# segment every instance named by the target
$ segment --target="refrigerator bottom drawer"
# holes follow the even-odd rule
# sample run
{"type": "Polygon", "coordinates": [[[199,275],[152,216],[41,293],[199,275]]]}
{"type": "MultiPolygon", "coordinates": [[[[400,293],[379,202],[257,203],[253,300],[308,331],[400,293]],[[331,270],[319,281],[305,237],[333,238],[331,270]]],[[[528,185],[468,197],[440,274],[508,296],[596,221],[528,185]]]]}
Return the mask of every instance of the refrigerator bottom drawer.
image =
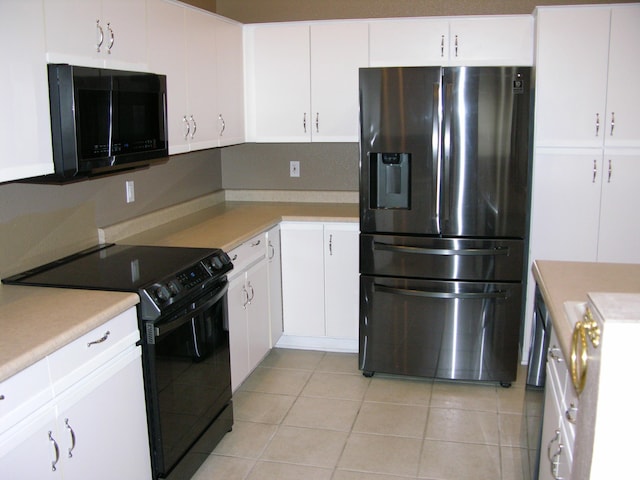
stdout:
{"type": "Polygon", "coordinates": [[[516,378],[518,358],[518,345],[521,317],[522,286],[518,283],[451,282],[367,276],[362,274],[360,288],[360,318],[359,365],[365,376],[378,372],[448,379],[511,382],[516,378]]]}

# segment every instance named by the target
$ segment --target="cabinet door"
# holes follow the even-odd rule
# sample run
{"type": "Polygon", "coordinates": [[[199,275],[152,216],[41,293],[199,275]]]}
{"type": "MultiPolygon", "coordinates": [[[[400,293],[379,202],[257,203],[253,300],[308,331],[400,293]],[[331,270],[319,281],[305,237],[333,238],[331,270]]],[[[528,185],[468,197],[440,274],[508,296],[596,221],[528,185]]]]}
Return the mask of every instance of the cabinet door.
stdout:
{"type": "Polygon", "coordinates": [[[48,61],[94,66],[106,66],[112,68],[120,68],[145,69],[147,56],[145,0],[45,0],[46,29],[48,61]]]}
{"type": "Polygon", "coordinates": [[[59,446],[60,438],[56,430],[55,417],[55,408],[48,405],[0,436],[0,477],[8,479],[34,480],[51,479],[55,480],[62,479],[62,472],[60,462],[62,461],[63,453],[59,446]]]}
{"type": "Polygon", "coordinates": [[[326,336],[331,337],[358,339],[359,303],[359,233],[358,224],[326,224],[324,232],[325,284],[325,306],[326,336]]]}
{"type": "Polygon", "coordinates": [[[268,284],[269,292],[270,327],[271,333],[271,347],[275,346],[282,334],[283,330],[282,297],[281,249],[280,234],[280,227],[276,226],[267,232],[267,262],[269,278],[268,284]]]}
{"type": "Polygon", "coordinates": [[[539,9],[537,19],[536,87],[536,121],[535,142],[537,146],[600,147],[604,133],[609,36],[609,25],[610,9],[602,7],[566,7],[558,8],[539,9]]]}
{"type": "Polygon", "coordinates": [[[368,29],[365,22],[311,24],[311,141],[326,142],[357,142],[359,135],[359,115],[358,68],[368,66],[368,29]]]}
{"type": "Polygon", "coordinates": [[[150,478],[151,474],[145,403],[139,346],[118,357],[85,380],[68,390],[58,398],[58,423],[59,441],[65,479],[80,479],[150,478]]]}
{"type": "Polygon", "coordinates": [[[149,62],[149,69],[153,72],[167,75],[167,119],[169,142],[169,154],[178,154],[188,151],[189,145],[187,138],[188,121],[187,116],[187,66],[185,53],[186,43],[186,37],[184,21],[184,7],[161,0],[148,0],[147,9],[148,24],[149,62]]]}
{"type": "Polygon", "coordinates": [[[290,142],[310,142],[312,124],[310,106],[310,79],[309,28],[308,24],[286,24],[284,25],[264,25],[248,27],[246,31],[247,92],[248,136],[249,141],[290,142]]]}
{"type": "Polygon", "coordinates": [[[243,50],[242,25],[216,19],[215,24],[216,39],[217,87],[218,122],[217,127],[219,145],[222,146],[243,143],[245,138],[244,129],[244,87],[243,50]]]}
{"type": "Polygon", "coordinates": [[[283,223],[281,227],[282,257],[283,319],[285,335],[320,337],[325,335],[324,292],[323,226],[319,223],[283,223]]]}
{"type": "Polygon", "coordinates": [[[41,2],[26,2],[22,0],[0,1],[0,42],[4,47],[0,49],[0,63],[5,66],[5,72],[0,77],[0,169],[0,182],[53,173],[47,73],[45,60],[44,16],[41,2]],[[19,38],[19,48],[11,48],[19,38]]]}
{"type": "Polygon", "coordinates": [[[640,243],[640,224],[638,210],[640,203],[640,190],[637,183],[640,178],[640,151],[626,155],[612,151],[605,151],[604,164],[604,170],[602,178],[602,197],[600,219],[597,260],[603,262],[640,263],[640,252],[637,247],[640,243]]]}
{"type": "Polygon", "coordinates": [[[268,281],[267,262],[263,259],[248,270],[246,274],[246,288],[249,293],[249,304],[247,310],[247,315],[249,355],[249,368],[251,372],[254,369],[270,350],[269,300],[268,293],[268,281]]]}
{"type": "Polygon", "coordinates": [[[637,115],[640,110],[640,90],[636,88],[631,88],[630,79],[640,79],[640,4],[626,6],[616,6],[612,7],[607,98],[607,114],[603,120],[603,124],[606,146],[613,146],[640,147],[640,120],[637,115]]]}
{"type": "Polygon", "coordinates": [[[245,274],[241,273],[230,280],[228,292],[227,296],[228,300],[228,310],[230,353],[231,373],[232,391],[235,391],[249,374],[248,330],[247,323],[247,314],[246,310],[248,302],[248,294],[245,288],[245,274]]]}
{"type": "Polygon", "coordinates": [[[187,67],[187,109],[186,114],[190,123],[190,131],[188,138],[190,145],[190,150],[196,150],[215,147],[218,145],[218,107],[216,103],[216,54],[215,17],[194,9],[185,8],[186,46],[185,52],[187,67]]]}
{"type": "Polygon", "coordinates": [[[554,153],[536,153],[534,164],[530,242],[531,258],[536,259],[575,261],[596,261],[599,223],[601,183],[602,168],[600,150],[595,150],[572,154],[554,153]]]}
{"type": "Polygon", "coordinates": [[[396,66],[420,66],[441,65],[447,61],[449,53],[449,22],[445,19],[407,19],[371,21],[369,25],[369,64],[373,67],[396,66]]]}
{"type": "Polygon", "coordinates": [[[449,46],[449,65],[519,65],[524,66],[533,64],[533,17],[529,15],[516,15],[512,16],[491,16],[456,19],[451,20],[449,46]]]}

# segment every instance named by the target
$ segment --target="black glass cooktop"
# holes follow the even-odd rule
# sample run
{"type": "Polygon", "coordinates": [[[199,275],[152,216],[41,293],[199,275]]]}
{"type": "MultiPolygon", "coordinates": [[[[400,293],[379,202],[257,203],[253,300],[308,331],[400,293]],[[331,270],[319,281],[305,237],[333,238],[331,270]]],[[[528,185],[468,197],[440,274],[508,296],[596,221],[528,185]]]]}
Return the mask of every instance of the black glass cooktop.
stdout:
{"type": "Polygon", "coordinates": [[[89,249],[22,273],[3,279],[2,283],[24,285],[136,292],[154,283],[179,274],[184,271],[188,272],[190,268],[207,258],[222,252],[218,249],[148,246],[138,246],[107,244],[89,249]]]}

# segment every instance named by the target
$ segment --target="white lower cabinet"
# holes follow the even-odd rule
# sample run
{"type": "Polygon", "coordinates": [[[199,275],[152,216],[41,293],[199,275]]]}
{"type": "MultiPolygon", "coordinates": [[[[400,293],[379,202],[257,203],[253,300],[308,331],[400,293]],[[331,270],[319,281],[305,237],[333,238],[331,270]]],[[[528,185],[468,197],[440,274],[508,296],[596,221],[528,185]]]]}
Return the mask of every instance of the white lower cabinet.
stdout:
{"type": "Polygon", "coordinates": [[[354,349],[358,334],[358,231],[357,223],[283,222],[281,226],[282,256],[282,288],[284,333],[285,337],[298,337],[303,343],[297,346],[314,348],[313,339],[341,339],[350,341],[348,348],[354,349]]]}
{"type": "Polygon", "coordinates": [[[283,331],[282,298],[282,284],[281,251],[280,228],[278,224],[267,232],[267,256],[269,300],[270,329],[271,333],[271,347],[275,346],[282,335],[283,331]]]}
{"type": "Polygon", "coordinates": [[[547,358],[544,411],[543,426],[541,438],[539,473],[538,480],[548,480],[571,479],[571,475],[573,460],[573,447],[575,439],[575,423],[577,415],[578,405],[577,396],[570,381],[566,362],[561,352],[555,332],[552,332],[547,358]]]}
{"type": "Polygon", "coordinates": [[[271,338],[269,312],[268,270],[265,249],[266,235],[262,234],[241,245],[229,253],[235,268],[231,273],[229,282],[228,303],[232,391],[235,391],[265,356],[271,347],[271,338]]]}
{"type": "MultiPolygon", "coordinates": [[[[85,359],[88,364],[99,358],[100,365],[41,405],[38,409],[11,425],[0,433],[0,478],[11,478],[24,480],[52,478],[77,479],[151,478],[151,473],[140,347],[130,343],[123,350],[122,341],[129,337],[130,331],[117,338],[118,326],[124,323],[137,333],[137,322],[134,308],[93,331],[103,336],[105,328],[112,333],[98,348],[94,357],[85,359]]],[[[81,338],[36,364],[36,370],[51,363],[51,356],[63,360],[67,354],[76,355],[78,345],[89,350],[86,340],[81,338]]],[[[0,387],[7,399],[15,393],[7,380],[0,387]]],[[[60,376],[56,385],[68,385],[64,376],[60,376]]],[[[30,368],[16,375],[29,374],[34,370],[30,368]]],[[[77,379],[77,369],[69,373],[77,379]]],[[[51,384],[48,391],[55,392],[51,384]]]]}

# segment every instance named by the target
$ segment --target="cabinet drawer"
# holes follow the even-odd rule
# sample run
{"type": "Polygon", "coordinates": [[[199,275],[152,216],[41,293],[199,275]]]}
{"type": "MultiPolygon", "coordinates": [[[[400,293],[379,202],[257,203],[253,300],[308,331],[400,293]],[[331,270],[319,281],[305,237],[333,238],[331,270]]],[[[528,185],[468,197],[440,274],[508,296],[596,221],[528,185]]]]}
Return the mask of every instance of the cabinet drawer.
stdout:
{"type": "Polygon", "coordinates": [[[107,362],[128,347],[134,344],[140,339],[135,308],[131,308],[119,315],[60,349],[48,357],[51,380],[54,395],[59,393],[107,362]]]}
{"type": "Polygon", "coordinates": [[[52,398],[52,392],[50,386],[49,374],[46,358],[32,365],[4,381],[0,383],[0,433],[4,431],[43,405],[52,398]]]}
{"type": "Polygon", "coordinates": [[[232,250],[229,254],[234,266],[233,270],[228,277],[232,278],[242,272],[258,261],[266,256],[266,247],[265,234],[261,234],[256,236],[232,250]]]}

